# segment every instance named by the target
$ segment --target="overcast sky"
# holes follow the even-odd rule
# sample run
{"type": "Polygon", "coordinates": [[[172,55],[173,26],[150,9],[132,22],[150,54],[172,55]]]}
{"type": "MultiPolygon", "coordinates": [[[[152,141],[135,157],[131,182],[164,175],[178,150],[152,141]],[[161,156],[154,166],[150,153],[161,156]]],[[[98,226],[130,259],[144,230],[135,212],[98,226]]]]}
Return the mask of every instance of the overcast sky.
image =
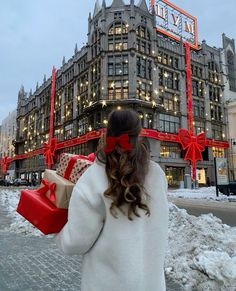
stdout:
{"type": "MultiPolygon", "coordinates": [[[[76,42],[79,48],[86,42],[88,13],[93,11],[95,0],[89,0],[85,1],[77,0],[0,0],[0,112],[0,121],[7,116],[10,111],[16,108],[18,90],[23,83],[26,91],[34,90],[37,82],[42,83],[44,74],[49,77],[51,73],[52,66],[60,67],[64,55],[68,60],[73,54],[76,42]]],[[[198,18],[199,41],[206,40],[209,45],[221,47],[221,35],[224,31],[228,37],[236,38],[236,0],[200,0],[196,1],[184,0],[172,0],[172,2],[198,18]]],[[[112,0],[107,0],[107,4],[111,4],[112,0]]],[[[126,4],[130,0],[125,0],[126,4]]]]}

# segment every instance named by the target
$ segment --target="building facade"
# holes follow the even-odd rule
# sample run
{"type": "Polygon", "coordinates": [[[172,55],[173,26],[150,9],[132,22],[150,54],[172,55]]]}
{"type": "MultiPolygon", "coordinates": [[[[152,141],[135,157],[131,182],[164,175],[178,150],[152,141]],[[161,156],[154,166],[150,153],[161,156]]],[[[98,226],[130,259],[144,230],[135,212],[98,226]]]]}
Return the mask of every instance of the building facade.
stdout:
{"type": "MultiPolygon", "coordinates": [[[[6,156],[10,158],[12,158],[15,154],[15,148],[14,144],[16,139],[16,135],[17,127],[16,123],[17,113],[15,109],[14,111],[10,112],[7,117],[2,120],[1,130],[0,137],[0,159],[6,156]]],[[[7,178],[8,179],[14,179],[15,177],[15,163],[13,162],[9,165],[8,170],[6,174],[7,178]]],[[[0,173],[1,177],[3,177],[3,173],[0,173]]]]}
{"type": "MultiPolygon", "coordinates": [[[[136,110],[140,116],[143,128],[166,134],[177,134],[180,128],[187,128],[188,122],[184,44],[180,41],[176,41],[156,30],[156,16],[155,11],[150,12],[144,0],[135,5],[133,0],[127,5],[121,0],[115,0],[108,8],[105,2],[96,2],[93,15],[89,14],[88,23],[88,40],[86,46],[79,50],[75,47],[74,55],[66,62],[64,58],[61,68],[57,70],[53,133],[59,142],[68,141],[92,131],[96,131],[106,126],[109,112],[115,109],[130,107],[136,110]]],[[[208,139],[221,142],[227,140],[224,80],[227,74],[223,71],[222,62],[222,50],[208,45],[204,40],[199,46],[198,50],[191,49],[193,107],[194,119],[194,131],[196,135],[204,130],[208,139]]],[[[45,168],[43,153],[31,156],[31,152],[40,148],[49,139],[50,101],[51,79],[45,80],[41,86],[37,86],[35,91],[28,94],[22,87],[18,95],[17,122],[16,155],[22,156],[16,162],[17,176],[28,176],[34,173],[40,176],[45,168]]],[[[178,142],[162,139],[144,138],[150,150],[152,159],[158,162],[164,170],[170,186],[178,186],[184,179],[184,174],[190,174],[189,162],[184,160],[184,152],[178,142]]],[[[197,178],[200,184],[205,184],[208,176],[210,181],[214,181],[213,158],[227,156],[227,150],[222,146],[216,146],[206,146],[203,156],[203,160],[197,163],[197,178]]],[[[62,148],[57,150],[57,157],[62,151],[66,152],[87,154],[97,148],[98,138],[78,144],[62,148]]]]}
{"type": "Polygon", "coordinates": [[[221,51],[222,67],[223,74],[225,99],[226,101],[228,116],[227,125],[228,123],[228,135],[230,144],[229,153],[229,168],[230,180],[236,180],[236,75],[235,77],[236,68],[235,42],[234,39],[229,39],[224,33],[222,37],[223,39],[223,47],[221,51]]]}

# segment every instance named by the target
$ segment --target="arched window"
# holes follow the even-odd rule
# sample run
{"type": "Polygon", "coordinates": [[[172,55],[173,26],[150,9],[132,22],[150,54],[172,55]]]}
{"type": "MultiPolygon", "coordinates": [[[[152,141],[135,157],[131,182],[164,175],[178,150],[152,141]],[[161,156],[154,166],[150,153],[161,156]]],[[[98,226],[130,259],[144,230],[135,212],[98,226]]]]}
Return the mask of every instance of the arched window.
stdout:
{"type": "Polygon", "coordinates": [[[108,50],[111,51],[120,51],[127,50],[128,48],[128,26],[126,23],[122,22],[117,22],[113,24],[112,25],[108,31],[108,50]]]}
{"type": "Polygon", "coordinates": [[[227,54],[228,73],[229,77],[229,81],[230,89],[235,91],[236,90],[235,77],[235,65],[234,56],[232,52],[230,51],[228,51],[227,54]]]}

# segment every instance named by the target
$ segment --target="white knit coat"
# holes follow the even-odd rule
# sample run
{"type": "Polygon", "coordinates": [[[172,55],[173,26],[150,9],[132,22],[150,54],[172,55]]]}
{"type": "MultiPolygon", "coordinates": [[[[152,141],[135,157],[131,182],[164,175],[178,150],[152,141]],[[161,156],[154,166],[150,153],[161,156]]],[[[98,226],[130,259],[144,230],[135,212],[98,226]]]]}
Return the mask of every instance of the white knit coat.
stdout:
{"type": "Polygon", "coordinates": [[[165,253],[167,245],[168,229],[168,219],[167,184],[165,175],[160,166],[153,162],[150,162],[149,169],[144,185],[147,192],[151,197],[150,201],[145,201],[149,206],[151,213],[150,217],[146,216],[143,210],[139,209],[140,218],[133,216],[134,220],[130,221],[127,217],[118,211],[118,219],[114,218],[110,213],[110,209],[111,200],[103,195],[104,191],[108,188],[108,181],[105,170],[105,166],[96,161],[81,177],[74,188],[69,206],[68,219],[67,223],[55,239],[58,246],[65,254],[79,254],[83,255],[82,276],[81,291],[166,291],[164,271],[164,265],[165,253]]]}

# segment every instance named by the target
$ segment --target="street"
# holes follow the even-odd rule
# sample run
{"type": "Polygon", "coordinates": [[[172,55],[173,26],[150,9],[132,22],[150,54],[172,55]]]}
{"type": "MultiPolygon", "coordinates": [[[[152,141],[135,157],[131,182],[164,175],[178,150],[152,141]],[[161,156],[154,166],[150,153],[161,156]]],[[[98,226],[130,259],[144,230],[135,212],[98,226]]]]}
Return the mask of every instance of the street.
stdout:
{"type": "Polygon", "coordinates": [[[222,222],[231,226],[236,226],[236,202],[216,201],[212,201],[197,199],[189,199],[177,198],[169,197],[169,201],[173,202],[174,204],[180,208],[185,209],[187,210],[188,214],[198,216],[202,214],[206,214],[211,213],[222,220],[222,222]]]}
{"type": "MultiPolygon", "coordinates": [[[[82,258],[79,256],[67,256],[60,254],[52,238],[46,237],[26,236],[8,232],[6,228],[10,225],[11,221],[6,212],[0,203],[0,279],[0,291],[31,291],[35,290],[40,291],[80,291],[81,271],[81,266],[82,258]]],[[[170,278],[166,278],[167,291],[183,291],[182,287],[170,278]]]]}

